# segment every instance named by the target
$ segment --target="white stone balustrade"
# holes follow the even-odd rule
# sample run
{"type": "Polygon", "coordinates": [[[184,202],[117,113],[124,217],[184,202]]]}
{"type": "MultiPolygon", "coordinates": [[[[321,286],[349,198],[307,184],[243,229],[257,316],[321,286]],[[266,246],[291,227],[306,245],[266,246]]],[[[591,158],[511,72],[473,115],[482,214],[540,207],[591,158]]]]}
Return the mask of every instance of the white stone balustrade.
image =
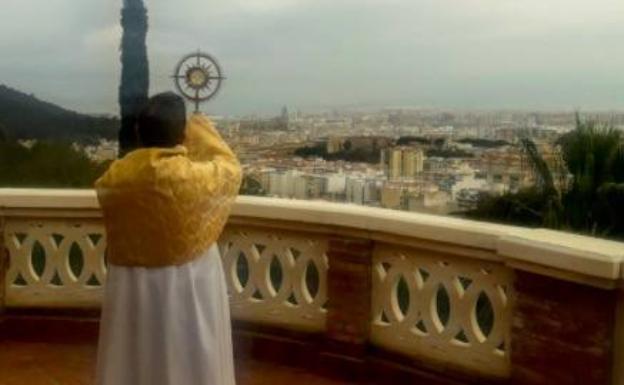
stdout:
{"type": "MultiPolygon", "coordinates": [[[[233,319],[301,331],[324,332],[328,309],[327,277],[333,261],[328,258],[329,239],[341,236],[372,240],[372,295],[369,344],[414,358],[463,371],[478,372],[486,377],[508,377],[510,373],[510,328],[514,302],[514,270],[521,270],[600,288],[615,288],[623,279],[624,246],[620,243],[542,230],[534,230],[435,216],[328,203],[246,197],[239,197],[227,228],[219,242],[230,293],[233,319]]],[[[8,251],[9,265],[4,282],[4,306],[8,308],[27,307],[98,307],[101,299],[101,285],[106,279],[105,255],[106,239],[94,191],[30,190],[0,189],[0,238],[8,251]]]]}
{"type": "Polygon", "coordinates": [[[505,376],[509,367],[507,350],[509,346],[510,296],[512,277],[511,271],[502,264],[454,257],[434,252],[380,244],[376,249],[373,258],[373,321],[371,327],[371,340],[374,344],[414,356],[442,361],[459,361],[462,368],[469,368],[474,371],[480,371],[484,369],[499,376],[505,376]]]}
{"type": "Polygon", "coordinates": [[[219,241],[230,294],[231,311],[234,319],[259,322],[312,331],[323,331],[325,324],[326,281],[328,264],[326,253],[327,243],[323,237],[287,231],[276,232],[270,229],[262,229],[240,226],[229,226],[219,241]]]}
{"type": "Polygon", "coordinates": [[[9,254],[9,268],[7,272],[5,284],[6,297],[5,302],[7,307],[81,307],[98,306],[101,300],[101,285],[105,280],[106,269],[105,264],[105,252],[106,242],[103,225],[99,220],[87,219],[80,220],[68,218],[50,218],[42,219],[15,218],[6,222],[4,229],[4,241],[9,254]]]}

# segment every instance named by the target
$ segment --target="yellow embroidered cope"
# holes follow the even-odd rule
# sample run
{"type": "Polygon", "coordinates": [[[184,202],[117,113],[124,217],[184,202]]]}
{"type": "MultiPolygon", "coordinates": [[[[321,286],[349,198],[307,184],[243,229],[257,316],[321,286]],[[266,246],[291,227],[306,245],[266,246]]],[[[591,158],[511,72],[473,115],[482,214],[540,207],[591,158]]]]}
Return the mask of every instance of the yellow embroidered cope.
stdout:
{"type": "Polygon", "coordinates": [[[103,210],[108,242],[107,258],[109,262],[117,265],[155,267],[183,264],[199,256],[209,248],[220,236],[241,183],[241,168],[236,156],[222,139],[210,120],[196,113],[188,121],[184,144],[171,148],[151,148],[139,149],[112,163],[109,169],[95,184],[99,202],[103,210]]]}

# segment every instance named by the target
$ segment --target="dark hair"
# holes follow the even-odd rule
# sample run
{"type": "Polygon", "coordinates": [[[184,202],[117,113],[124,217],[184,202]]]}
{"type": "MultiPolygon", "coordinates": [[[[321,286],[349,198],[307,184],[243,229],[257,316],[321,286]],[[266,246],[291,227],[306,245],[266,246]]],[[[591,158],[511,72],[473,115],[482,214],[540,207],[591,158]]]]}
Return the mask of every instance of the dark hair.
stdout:
{"type": "Polygon", "coordinates": [[[150,98],[139,114],[137,122],[137,131],[140,147],[173,147],[183,142],[186,123],[186,109],[184,101],[180,96],[172,92],[166,92],[154,96],[150,98]]]}

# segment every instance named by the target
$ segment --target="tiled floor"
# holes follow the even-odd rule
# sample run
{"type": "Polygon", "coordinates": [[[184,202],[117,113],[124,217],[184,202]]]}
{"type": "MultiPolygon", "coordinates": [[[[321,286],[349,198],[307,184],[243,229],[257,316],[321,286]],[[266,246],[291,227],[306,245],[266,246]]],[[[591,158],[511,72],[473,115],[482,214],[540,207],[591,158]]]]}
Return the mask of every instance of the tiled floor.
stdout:
{"type": "MultiPolygon", "coordinates": [[[[92,384],[93,372],[95,357],[95,344],[73,343],[69,344],[14,341],[0,341],[0,385],[85,385],[92,384]]],[[[237,362],[237,379],[238,385],[289,385],[293,384],[302,385],[308,384],[321,385],[343,385],[344,383],[325,378],[293,368],[252,361],[237,362]]]]}
{"type": "Polygon", "coordinates": [[[31,342],[20,342],[6,341],[0,343],[0,384],[5,385],[31,384],[36,385],[79,385],[91,383],[95,351],[95,346],[83,344],[50,344],[31,342]]]}

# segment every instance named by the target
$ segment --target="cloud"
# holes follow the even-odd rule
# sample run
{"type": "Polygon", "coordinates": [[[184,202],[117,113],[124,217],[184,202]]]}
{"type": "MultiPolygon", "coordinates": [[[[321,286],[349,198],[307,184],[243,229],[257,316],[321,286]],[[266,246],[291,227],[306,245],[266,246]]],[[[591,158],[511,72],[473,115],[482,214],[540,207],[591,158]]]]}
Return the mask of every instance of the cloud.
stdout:
{"type": "MultiPolygon", "coordinates": [[[[277,111],[284,104],[302,108],[332,105],[374,104],[431,105],[454,107],[495,107],[548,108],[552,106],[622,107],[624,99],[618,92],[624,85],[624,53],[619,48],[624,37],[624,3],[620,0],[598,0],[591,3],[581,0],[212,0],[149,0],[149,45],[152,92],[172,89],[170,76],[179,57],[200,47],[218,56],[228,76],[223,92],[206,107],[213,113],[238,113],[277,111]]],[[[4,75],[3,82],[82,111],[116,112],[119,71],[119,10],[122,1],[81,0],[51,0],[36,2],[1,0],[4,20],[0,27],[0,49],[3,53],[0,69],[4,75]]]]}

